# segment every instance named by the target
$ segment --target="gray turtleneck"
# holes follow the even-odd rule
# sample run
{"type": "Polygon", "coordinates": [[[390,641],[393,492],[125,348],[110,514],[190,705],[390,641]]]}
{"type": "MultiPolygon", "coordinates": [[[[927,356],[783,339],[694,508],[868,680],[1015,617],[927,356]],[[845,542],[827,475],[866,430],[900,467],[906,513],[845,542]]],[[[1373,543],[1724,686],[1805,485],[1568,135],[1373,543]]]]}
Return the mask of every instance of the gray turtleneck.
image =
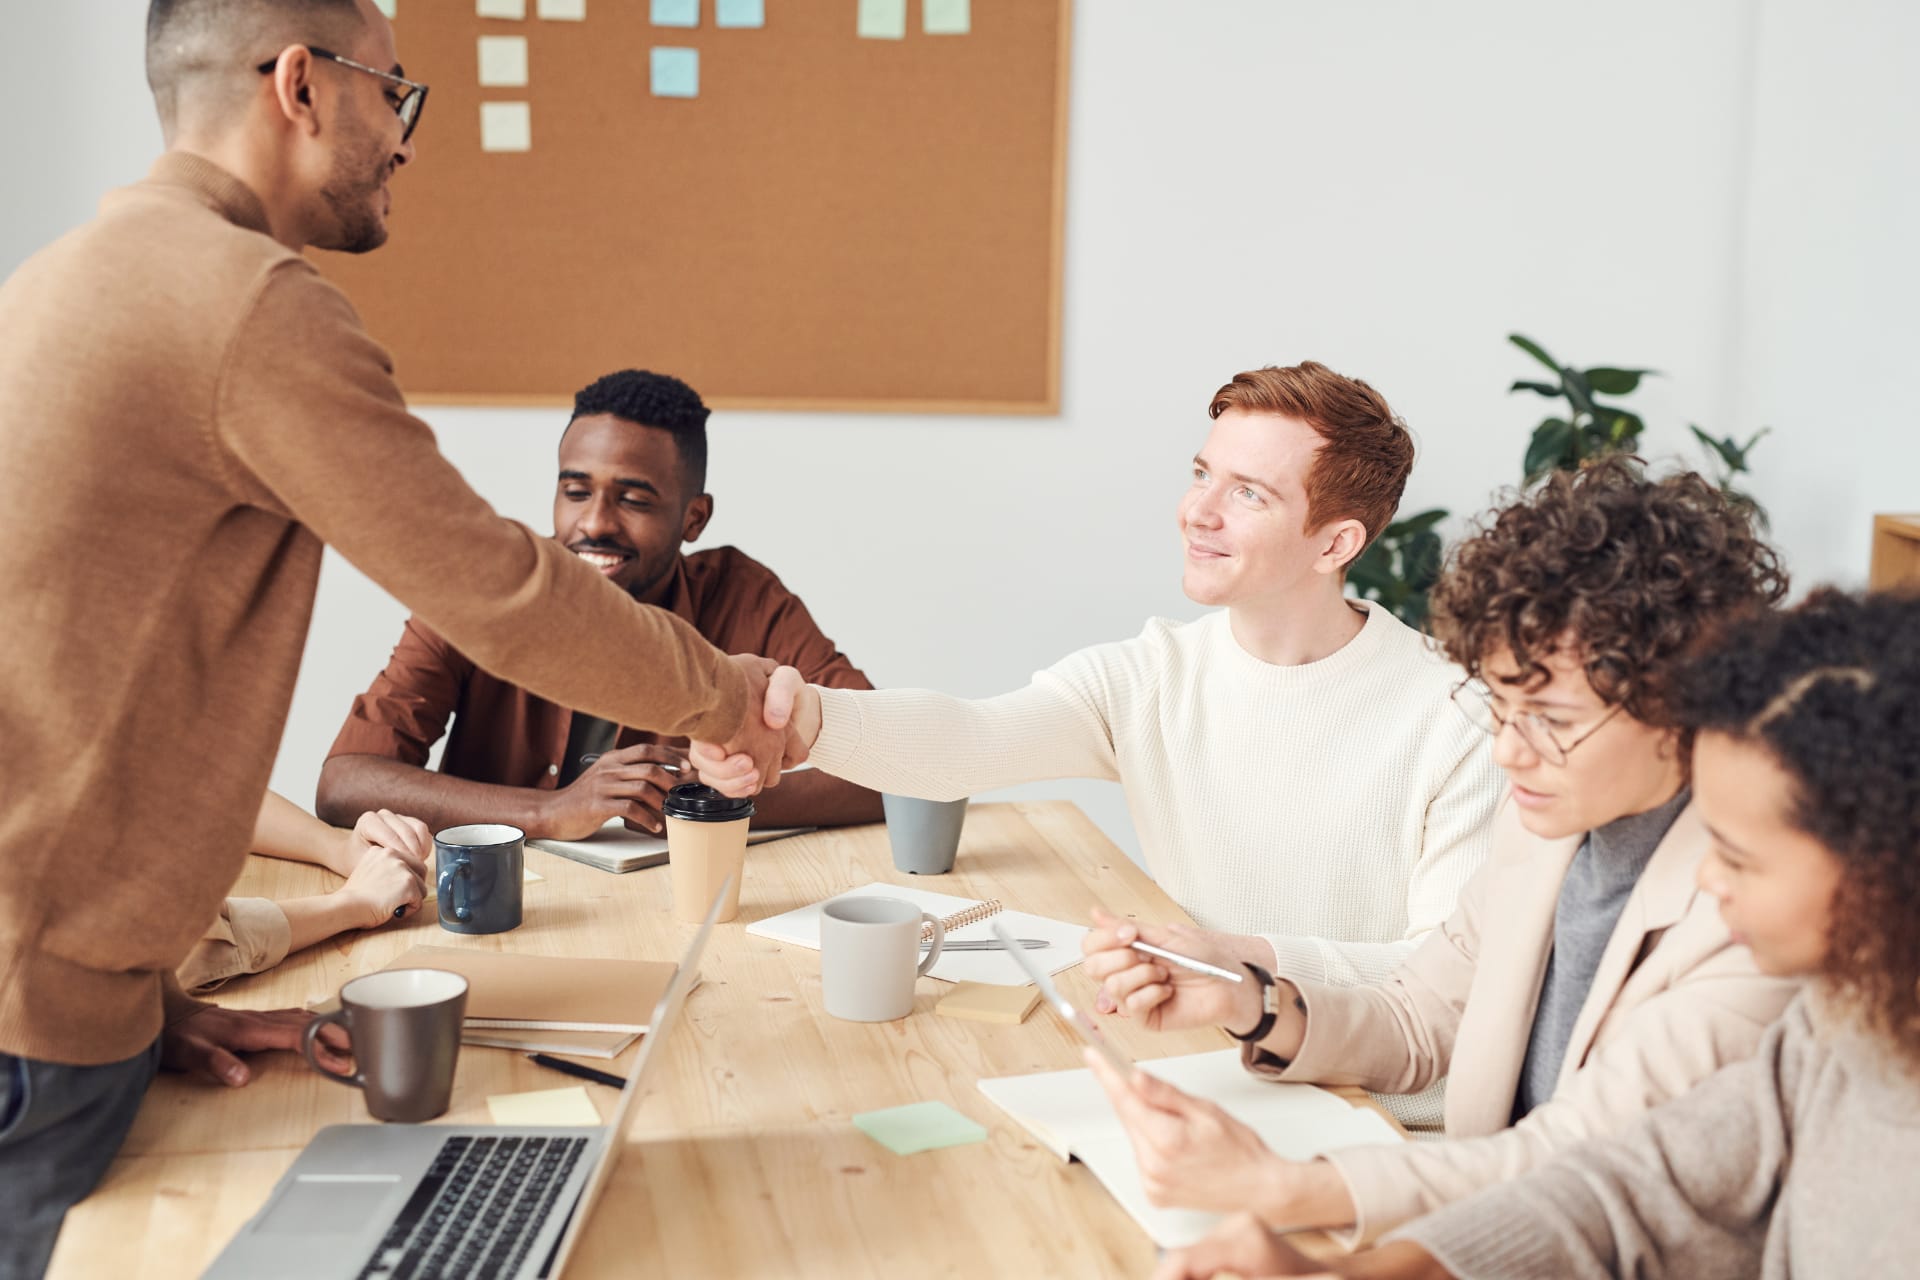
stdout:
{"type": "Polygon", "coordinates": [[[1659,844],[1690,798],[1690,789],[1684,787],[1672,800],[1655,809],[1621,818],[1589,833],[1572,861],[1556,902],[1553,942],[1516,1095],[1513,1118],[1516,1122],[1553,1095],[1575,1024],[1605,950],[1633,888],[1659,844]]]}

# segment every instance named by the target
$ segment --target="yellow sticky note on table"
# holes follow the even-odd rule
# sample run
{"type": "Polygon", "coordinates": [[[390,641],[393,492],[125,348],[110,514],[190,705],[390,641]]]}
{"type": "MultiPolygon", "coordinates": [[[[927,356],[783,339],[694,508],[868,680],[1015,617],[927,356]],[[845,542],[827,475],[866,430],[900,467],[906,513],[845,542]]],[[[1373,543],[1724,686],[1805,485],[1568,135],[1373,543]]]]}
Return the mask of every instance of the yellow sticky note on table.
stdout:
{"type": "Polygon", "coordinates": [[[503,1125],[528,1126],[599,1126],[603,1121],[583,1085],[553,1089],[491,1096],[487,1102],[493,1123],[503,1125]]]}
{"type": "Polygon", "coordinates": [[[1013,987],[974,983],[959,983],[935,1005],[935,1012],[940,1015],[971,1020],[1011,1024],[1022,1023],[1042,997],[1035,986],[1013,987]]]}
{"type": "Polygon", "coordinates": [[[528,83],[528,42],[525,36],[479,36],[478,41],[478,72],[480,85],[484,87],[525,87],[528,83]]]}

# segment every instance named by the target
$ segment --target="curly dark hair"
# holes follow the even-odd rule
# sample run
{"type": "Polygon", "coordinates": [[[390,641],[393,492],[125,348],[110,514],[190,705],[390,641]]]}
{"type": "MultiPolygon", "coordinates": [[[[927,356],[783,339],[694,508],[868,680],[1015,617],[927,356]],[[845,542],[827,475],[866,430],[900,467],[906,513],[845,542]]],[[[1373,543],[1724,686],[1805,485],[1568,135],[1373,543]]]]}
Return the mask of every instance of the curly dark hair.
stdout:
{"type": "Polygon", "coordinates": [[[578,417],[606,414],[626,421],[669,431],[675,438],[688,497],[704,492],[706,482],[708,409],[695,389],[676,377],[629,368],[603,376],[577,393],[569,425],[578,417]]]}
{"type": "Polygon", "coordinates": [[[1651,727],[1673,727],[1667,699],[1675,667],[1732,618],[1773,605],[1786,593],[1786,578],[1775,552],[1755,534],[1751,512],[1690,471],[1653,479],[1639,460],[1613,455],[1575,473],[1555,473],[1536,490],[1483,517],[1475,533],[1455,547],[1431,596],[1431,630],[1450,658],[1475,678],[1483,678],[1483,663],[1503,650],[1510,651],[1525,688],[1549,678],[1544,660],[1569,642],[1596,694],[1651,727]]]}
{"type": "Polygon", "coordinates": [[[1790,820],[1838,859],[1842,870],[1831,913],[1824,976],[1871,1028],[1891,1038],[1911,1069],[1920,1071],[1920,805],[1920,595],[1856,597],[1828,589],[1817,591],[1795,609],[1758,620],[1685,667],[1676,680],[1675,707],[1681,721],[1697,732],[1717,732],[1764,748],[1795,782],[1788,804],[1790,820]]]}

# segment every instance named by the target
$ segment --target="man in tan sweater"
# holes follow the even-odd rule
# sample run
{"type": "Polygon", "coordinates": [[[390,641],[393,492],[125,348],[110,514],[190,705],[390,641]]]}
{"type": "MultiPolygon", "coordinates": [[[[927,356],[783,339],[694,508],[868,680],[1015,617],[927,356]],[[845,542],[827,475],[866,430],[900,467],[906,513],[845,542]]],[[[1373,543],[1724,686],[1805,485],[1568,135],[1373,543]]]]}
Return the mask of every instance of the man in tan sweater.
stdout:
{"type": "Polygon", "coordinates": [[[200,1071],[231,1085],[248,1078],[236,1051],[292,1047],[306,1015],[222,1010],[185,999],[170,976],[213,919],[243,863],[300,664],[324,544],[330,544],[482,666],[557,702],[629,725],[732,742],[775,777],[785,736],[760,724],[761,671],[728,659],[673,614],[640,605],[554,541],[496,515],[439,454],[429,429],[407,413],[386,354],[363,330],[348,300],[299,256],[305,245],[366,252],[384,241],[389,179],[409,158],[423,90],[401,77],[390,26],[368,0],[154,0],[148,22],[148,71],[169,148],[146,181],[106,197],[98,217],[32,257],[0,289],[0,592],[11,612],[0,670],[0,1128],[0,1276],[39,1274],[67,1205],[87,1194],[120,1145],[156,1064],[200,1071]]]}

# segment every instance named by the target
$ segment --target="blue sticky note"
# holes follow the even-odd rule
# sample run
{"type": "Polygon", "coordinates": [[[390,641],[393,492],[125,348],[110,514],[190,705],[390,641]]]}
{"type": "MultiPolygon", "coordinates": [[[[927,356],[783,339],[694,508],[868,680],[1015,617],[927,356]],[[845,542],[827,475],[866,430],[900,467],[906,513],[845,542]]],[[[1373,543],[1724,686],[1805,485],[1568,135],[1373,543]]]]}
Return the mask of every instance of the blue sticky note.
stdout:
{"type": "Polygon", "coordinates": [[[858,0],[857,19],[858,37],[878,39],[905,39],[907,0],[858,0]]]}
{"type": "Polygon", "coordinates": [[[651,92],[655,97],[697,98],[699,90],[699,53],[696,49],[673,47],[653,47],[650,52],[651,92]]]}
{"type": "Polygon", "coordinates": [[[898,1155],[908,1155],[924,1151],[985,1141],[989,1135],[984,1128],[948,1105],[938,1102],[925,1102],[854,1115],[851,1121],[870,1137],[898,1155]]]}
{"type": "Polygon", "coordinates": [[[650,18],[652,25],[683,28],[698,28],[700,0],[650,0],[650,18]]]}
{"type": "Polygon", "coordinates": [[[964,35],[970,33],[970,0],[923,0],[923,28],[926,35],[964,35]]]}
{"type": "Polygon", "coordinates": [[[720,28],[762,28],[765,24],[765,0],[716,0],[715,25],[720,28]]]}

